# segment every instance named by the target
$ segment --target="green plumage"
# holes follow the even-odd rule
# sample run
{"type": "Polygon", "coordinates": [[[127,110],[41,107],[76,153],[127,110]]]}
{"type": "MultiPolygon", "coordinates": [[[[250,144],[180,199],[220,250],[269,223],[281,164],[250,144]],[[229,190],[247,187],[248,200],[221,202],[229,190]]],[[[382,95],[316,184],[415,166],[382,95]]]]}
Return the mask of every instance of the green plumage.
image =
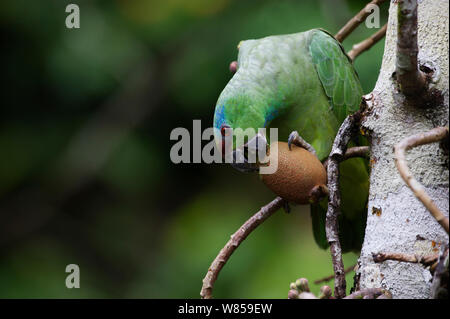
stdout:
{"type": "MultiPolygon", "coordinates": [[[[340,45],[331,35],[320,29],[315,29],[301,33],[267,37],[262,39],[242,41],[239,46],[238,69],[219,97],[216,107],[214,125],[217,133],[224,124],[232,128],[247,128],[278,127],[278,140],[287,141],[289,134],[295,130],[316,149],[319,159],[323,160],[328,156],[335,136],[340,125],[347,115],[357,110],[363,93],[356,73],[351,62],[340,45]]],[[[363,235],[365,224],[365,207],[368,194],[368,175],[365,163],[362,159],[352,159],[341,164],[342,215],[340,225],[344,250],[358,249],[361,244],[361,228],[363,235]]],[[[315,238],[320,247],[327,247],[324,229],[324,219],[327,205],[325,201],[316,205],[312,205],[311,211],[315,238]]],[[[216,133],[216,142],[220,145],[221,137],[216,133]]]]}

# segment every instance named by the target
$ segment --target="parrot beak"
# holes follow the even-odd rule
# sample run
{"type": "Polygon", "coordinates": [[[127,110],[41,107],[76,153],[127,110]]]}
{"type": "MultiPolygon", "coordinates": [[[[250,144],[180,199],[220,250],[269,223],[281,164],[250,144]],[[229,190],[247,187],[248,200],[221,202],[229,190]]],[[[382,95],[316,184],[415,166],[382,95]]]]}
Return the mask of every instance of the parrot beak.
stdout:
{"type": "Polygon", "coordinates": [[[241,172],[248,173],[255,172],[259,171],[259,168],[256,163],[249,163],[241,149],[236,149],[238,150],[233,151],[233,162],[231,163],[232,167],[241,172]]]}
{"type": "Polygon", "coordinates": [[[255,172],[259,171],[259,159],[263,159],[267,156],[267,152],[268,146],[267,141],[264,135],[259,133],[245,144],[233,151],[233,162],[230,164],[239,171],[248,173],[249,172],[255,172]]]}

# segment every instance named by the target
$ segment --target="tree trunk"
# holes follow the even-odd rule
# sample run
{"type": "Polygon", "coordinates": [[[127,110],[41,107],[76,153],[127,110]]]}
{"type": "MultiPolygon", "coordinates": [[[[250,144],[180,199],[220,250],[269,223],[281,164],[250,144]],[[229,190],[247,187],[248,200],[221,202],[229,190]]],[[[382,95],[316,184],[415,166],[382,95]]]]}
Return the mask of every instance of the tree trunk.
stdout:
{"type": "MultiPolygon", "coordinates": [[[[433,72],[430,87],[440,92],[441,96],[437,103],[428,108],[410,105],[398,90],[395,78],[397,37],[397,2],[390,2],[389,19],[385,43],[385,50],[378,80],[372,93],[367,96],[368,112],[362,124],[364,133],[369,137],[371,148],[371,167],[367,225],[356,278],[360,288],[382,287],[388,289],[394,298],[430,298],[432,273],[421,264],[395,261],[374,262],[372,254],[383,252],[399,252],[422,256],[439,250],[440,246],[448,244],[448,235],[417,198],[401,178],[395,166],[393,147],[404,138],[419,133],[426,132],[437,126],[448,126],[449,117],[449,67],[448,62],[449,38],[449,0],[418,0],[418,30],[419,64],[425,72],[433,72]]],[[[438,142],[411,149],[407,154],[408,165],[414,176],[425,188],[427,192],[444,214],[448,217],[449,205],[449,185],[448,152],[438,142]]]]}

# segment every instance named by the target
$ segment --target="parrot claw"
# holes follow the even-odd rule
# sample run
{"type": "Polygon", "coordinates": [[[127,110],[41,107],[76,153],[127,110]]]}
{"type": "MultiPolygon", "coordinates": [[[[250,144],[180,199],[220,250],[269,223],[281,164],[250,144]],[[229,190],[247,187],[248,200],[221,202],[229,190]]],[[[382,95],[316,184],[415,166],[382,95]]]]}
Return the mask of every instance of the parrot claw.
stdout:
{"type": "Polygon", "coordinates": [[[308,143],[301,137],[297,131],[294,131],[290,133],[288,140],[288,146],[289,150],[292,150],[291,147],[292,144],[303,148],[307,150],[313,154],[313,155],[317,156],[314,147],[308,143]]]}
{"type": "Polygon", "coordinates": [[[288,146],[289,150],[293,150],[291,148],[291,145],[294,139],[295,139],[295,135],[298,135],[298,132],[294,131],[292,132],[291,132],[288,138],[288,146]]]}

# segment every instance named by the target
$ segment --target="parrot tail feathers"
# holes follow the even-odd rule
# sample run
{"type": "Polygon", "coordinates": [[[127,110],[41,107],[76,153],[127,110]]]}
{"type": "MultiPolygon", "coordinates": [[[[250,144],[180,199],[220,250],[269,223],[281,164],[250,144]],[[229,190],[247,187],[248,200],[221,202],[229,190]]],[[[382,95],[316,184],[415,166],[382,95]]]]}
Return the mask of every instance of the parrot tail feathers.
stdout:
{"type": "MultiPolygon", "coordinates": [[[[367,215],[364,208],[360,213],[361,218],[353,219],[351,220],[345,217],[345,215],[342,211],[338,219],[339,235],[341,247],[343,253],[353,251],[357,252],[361,249],[364,237],[367,215]]],[[[327,209],[327,199],[325,199],[320,202],[310,206],[311,210],[312,225],[315,242],[322,249],[327,249],[329,246],[326,236],[325,226],[327,209]]]]}

